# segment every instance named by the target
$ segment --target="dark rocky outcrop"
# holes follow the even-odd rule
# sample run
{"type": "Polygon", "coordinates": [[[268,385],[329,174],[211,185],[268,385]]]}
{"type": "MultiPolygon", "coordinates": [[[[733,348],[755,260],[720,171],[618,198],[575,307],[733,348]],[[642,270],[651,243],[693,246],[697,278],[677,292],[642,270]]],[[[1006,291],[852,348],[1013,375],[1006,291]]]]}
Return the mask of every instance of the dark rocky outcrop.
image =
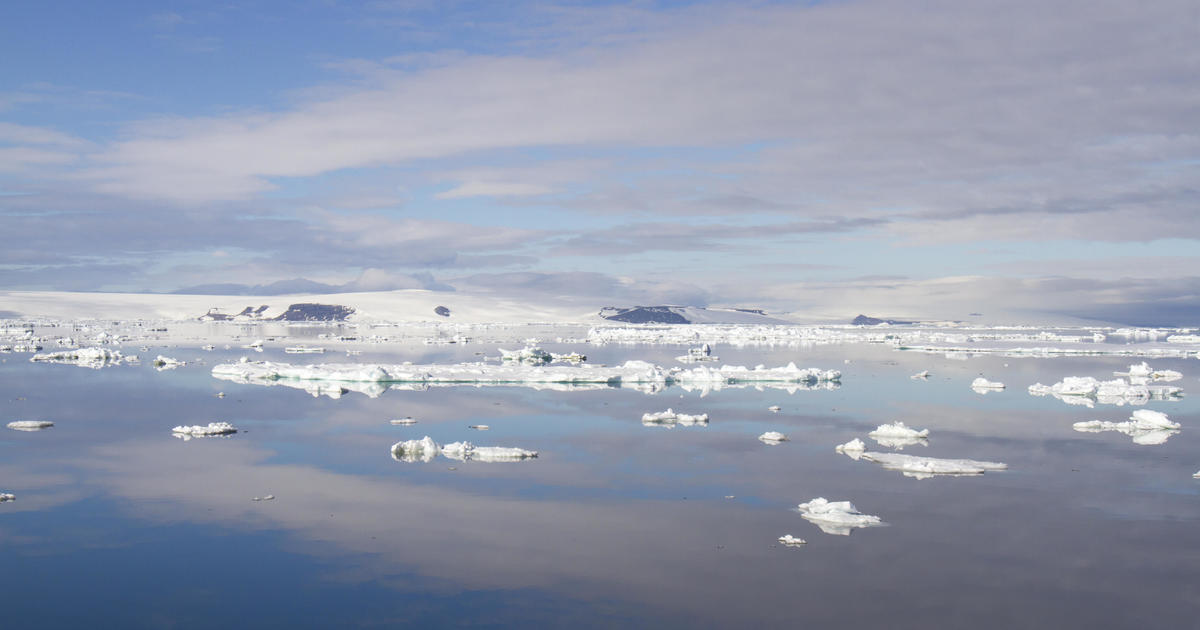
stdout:
{"type": "Polygon", "coordinates": [[[912,324],[915,322],[909,321],[876,318],[861,314],[852,320],[851,325],[867,325],[867,326],[883,324],[897,325],[912,324]]]}
{"type": "Polygon", "coordinates": [[[344,321],[347,317],[355,312],[355,308],[338,305],[330,305],[311,303],[291,304],[286,312],[273,319],[279,321],[344,321]]]}
{"type": "Polygon", "coordinates": [[[435,314],[445,317],[449,317],[451,313],[447,307],[443,306],[437,306],[434,310],[435,314]]]}
{"type": "Polygon", "coordinates": [[[600,316],[609,320],[630,323],[652,323],[675,324],[687,324],[691,322],[682,315],[674,311],[670,306],[637,306],[630,308],[620,308],[608,307],[601,310],[600,316]]]}

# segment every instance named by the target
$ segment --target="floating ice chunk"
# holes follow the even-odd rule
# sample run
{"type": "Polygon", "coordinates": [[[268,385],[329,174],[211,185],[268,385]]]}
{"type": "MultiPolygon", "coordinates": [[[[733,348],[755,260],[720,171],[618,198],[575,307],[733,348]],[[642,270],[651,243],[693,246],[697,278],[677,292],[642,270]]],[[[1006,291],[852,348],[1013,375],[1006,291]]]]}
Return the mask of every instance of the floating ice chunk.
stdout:
{"type": "Polygon", "coordinates": [[[880,425],[868,435],[882,446],[899,449],[907,446],[919,444],[926,445],[929,429],[917,430],[907,427],[902,421],[891,424],[880,425]]]}
{"type": "Polygon", "coordinates": [[[1068,376],[1052,386],[1036,383],[1028,388],[1029,394],[1037,396],[1051,395],[1069,404],[1076,404],[1092,407],[1094,402],[1117,405],[1132,404],[1144,404],[1150,400],[1174,400],[1182,395],[1182,389],[1174,386],[1137,384],[1121,379],[1102,381],[1093,377],[1068,376]]]}
{"type": "Polygon", "coordinates": [[[790,534],[778,537],[778,541],[782,544],[789,547],[797,547],[806,544],[805,540],[794,536],[790,534]]]}
{"type": "Polygon", "coordinates": [[[768,407],[768,410],[772,412],[779,412],[782,408],[778,405],[773,405],[768,407]]]}
{"type": "Polygon", "coordinates": [[[10,493],[0,493],[0,503],[6,502],[15,501],[15,495],[10,493]]]}
{"type": "Polygon", "coordinates": [[[407,417],[399,419],[393,419],[389,421],[391,425],[396,425],[407,426],[417,424],[415,423],[419,422],[411,417],[407,417]]]}
{"type": "Polygon", "coordinates": [[[861,457],[865,450],[865,445],[861,439],[856,438],[848,442],[835,447],[835,452],[844,454],[857,461],[861,457]]]}
{"type": "Polygon", "coordinates": [[[227,422],[213,422],[206,425],[177,426],[172,429],[172,433],[177,437],[188,439],[195,437],[204,437],[224,435],[229,435],[237,432],[237,429],[231,424],[227,422]]]}
{"type": "Polygon", "coordinates": [[[42,429],[54,426],[54,423],[49,421],[30,421],[14,421],[7,424],[7,428],[22,431],[38,431],[42,429]]]}
{"type": "Polygon", "coordinates": [[[759,436],[758,439],[768,445],[776,445],[788,440],[788,437],[782,433],[774,431],[768,431],[759,436]]]}
{"type": "Polygon", "coordinates": [[[677,425],[682,426],[707,426],[709,418],[707,414],[702,414],[692,415],[674,412],[670,407],[666,411],[654,413],[645,413],[642,418],[643,425],[648,426],[658,426],[673,427],[677,425]]]}
{"type": "Polygon", "coordinates": [[[285,347],[284,352],[290,354],[322,354],[325,352],[325,348],[321,347],[313,347],[302,345],[293,346],[285,347]]]}
{"type": "Polygon", "coordinates": [[[395,443],[391,448],[392,457],[398,461],[413,462],[421,461],[427,463],[433,460],[441,451],[441,447],[428,435],[420,440],[408,440],[395,443]]]}
{"type": "Polygon", "coordinates": [[[926,380],[932,375],[928,370],[924,370],[915,374],[913,374],[910,378],[914,380],[926,380]]]}
{"type": "Polygon", "coordinates": [[[1130,365],[1127,372],[1114,372],[1114,375],[1121,376],[1126,376],[1130,378],[1130,382],[1134,384],[1144,384],[1150,381],[1164,381],[1169,382],[1178,380],[1182,378],[1182,373],[1172,370],[1155,370],[1151,368],[1147,362],[1144,361],[1139,364],[1130,365]]]}
{"type": "Polygon", "coordinates": [[[30,358],[30,362],[41,362],[67,364],[97,369],[119,363],[123,357],[119,351],[111,350],[105,348],[89,347],[34,355],[30,358]]]}
{"type": "Polygon", "coordinates": [[[474,425],[468,425],[468,428],[483,431],[489,430],[490,429],[489,425],[483,424],[478,424],[474,425]]]}
{"type": "Polygon", "coordinates": [[[990,381],[982,377],[974,379],[970,387],[978,393],[985,394],[992,391],[1002,390],[1006,388],[1003,383],[990,381]]]}
{"type": "Polygon", "coordinates": [[[501,355],[501,359],[505,361],[511,361],[533,365],[539,365],[551,362],[553,358],[551,354],[535,346],[528,346],[520,350],[511,350],[499,349],[501,355]]]}
{"type": "Polygon", "coordinates": [[[174,369],[181,366],[186,365],[186,362],[163,356],[164,355],[158,355],[151,364],[159,371],[174,369]]]}
{"type": "Polygon", "coordinates": [[[1005,470],[1008,466],[1004,463],[972,460],[968,459],[946,459],[916,456],[897,453],[868,452],[862,454],[862,459],[878,464],[887,469],[900,471],[906,476],[923,479],[938,475],[950,475],[957,476],[982,474],[987,471],[1005,470]]]}
{"type": "Polygon", "coordinates": [[[1140,445],[1156,445],[1165,443],[1170,436],[1179,432],[1180,424],[1169,420],[1166,414],[1152,410],[1138,409],[1133,412],[1129,421],[1121,422],[1115,422],[1095,420],[1072,424],[1075,431],[1086,432],[1118,431],[1131,437],[1133,442],[1140,445]]]}
{"type": "Polygon", "coordinates": [[[676,357],[677,361],[688,363],[708,361],[715,361],[719,358],[711,354],[711,348],[708,344],[704,344],[698,347],[688,349],[688,354],[676,357]]]}
{"type": "Polygon", "coordinates": [[[822,531],[828,534],[849,536],[853,528],[873,527],[885,525],[878,516],[863,514],[849,501],[830,502],[821,496],[806,503],[798,504],[797,509],[802,517],[818,526],[822,531]]]}
{"type": "Polygon", "coordinates": [[[443,456],[459,461],[471,461],[487,463],[514,462],[537,457],[538,452],[514,447],[480,447],[464,441],[452,443],[443,446],[441,452],[443,456]]]}
{"type": "Polygon", "coordinates": [[[1200,478],[1200,471],[1199,471],[1192,476],[1195,478],[1200,478]]]}

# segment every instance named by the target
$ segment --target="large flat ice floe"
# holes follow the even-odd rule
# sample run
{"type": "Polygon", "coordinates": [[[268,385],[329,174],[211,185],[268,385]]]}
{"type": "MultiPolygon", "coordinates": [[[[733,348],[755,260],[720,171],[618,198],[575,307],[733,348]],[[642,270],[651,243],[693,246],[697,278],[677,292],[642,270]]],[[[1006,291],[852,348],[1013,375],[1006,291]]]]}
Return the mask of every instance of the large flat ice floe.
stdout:
{"type": "Polygon", "coordinates": [[[666,411],[654,413],[647,413],[642,416],[642,423],[646,426],[660,426],[670,428],[677,426],[707,426],[709,419],[708,414],[698,414],[692,415],[676,412],[669,408],[666,411]]]}
{"type": "Polygon", "coordinates": [[[408,440],[395,443],[391,448],[391,456],[398,461],[430,463],[439,454],[449,459],[464,462],[470,461],[488,463],[516,462],[538,457],[538,452],[514,447],[476,446],[469,442],[456,442],[440,446],[429,435],[419,440],[408,440]]]}
{"type": "Polygon", "coordinates": [[[799,504],[797,508],[802,517],[816,525],[827,534],[848,536],[853,529],[886,525],[879,517],[861,513],[850,501],[831,502],[822,497],[818,497],[807,502],[799,504]]]}
{"type": "Polygon", "coordinates": [[[72,365],[96,369],[119,364],[123,358],[120,351],[96,347],[89,347],[46,353],[36,354],[29,358],[31,362],[41,362],[72,365]]]}
{"type": "Polygon", "coordinates": [[[929,434],[929,429],[918,430],[908,427],[902,422],[897,422],[890,424],[880,425],[867,435],[883,446],[898,449],[912,445],[926,445],[929,434]]]}
{"type": "Polygon", "coordinates": [[[1009,467],[1005,463],[972,460],[968,459],[947,459],[909,455],[898,453],[887,453],[866,451],[858,457],[863,460],[878,464],[886,469],[900,471],[903,475],[918,479],[925,479],[937,476],[962,476],[979,475],[989,471],[1005,470],[1009,467]]]}
{"type": "Polygon", "coordinates": [[[7,428],[22,431],[37,431],[54,426],[54,423],[49,421],[30,421],[14,421],[7,424],[7,428]]]}
{"type": "Polygon", "coordinates": [[[666,368],[642,361],[629,361],[617,367],[529,365],[517,362],[503,364],[473,363],[438,365],[325,364],[321,365],[296,365],[244,359],[240,362],[216,365],[211,372],[215,378],[244,383],[299,387],[316,395],[325,394],[337,397],[347,389],[376,397],[388,388],[416,389],[434,386],[472,385],[476,386],[495,385],[563,389],[606,387],[627,387],[653,392],[676,384],[690,390],[709,391],[741,386],[776,387],[790,390],[812,388],[823,385],[836,387],[841,375],[837,370],[801,369],[792,364],[778,368],[731,366],[716,368],[699,367],[689,370],[675,367],[666,368]]]}
{"type": "Polygon", "coordinates": [[[1082,432],[1094,432],[1115,431],[1123,433],[1131,437],[1134,443],[1142,445],[1156,445],[1165,443],[1169,437],[1179,432],[1181,425],[1168,419],[1167,415],[1161,412],[1144,409],[1138,409],[1133,412],[1129,421],[1117,422],[1095,420],[1075,423],[1073,429],[1082,432]]]}
{"type": "Polygon", "coordinates": [[[206,425],[177,426],[172,429],[172,434],[185,440],[197,437],[207,437],[229,435],[236,433],[237,429],[231,423],[225,422],[213,422],[206,425]]]}

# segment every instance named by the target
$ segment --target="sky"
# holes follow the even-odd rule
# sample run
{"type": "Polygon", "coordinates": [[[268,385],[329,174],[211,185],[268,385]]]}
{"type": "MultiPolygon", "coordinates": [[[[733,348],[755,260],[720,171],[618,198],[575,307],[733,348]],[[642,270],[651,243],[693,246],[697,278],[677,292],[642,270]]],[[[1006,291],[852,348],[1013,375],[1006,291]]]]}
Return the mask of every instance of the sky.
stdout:
{"type": "Polygon", "coordinates": [[[675,304],[943,317],[1007,310],[1094,317],[1143,324],[1199,325],[1200,314],[1200,4],[1190,0],[1143,3],[1087,1],[573,2],[338,1],[7,2],[0,11],[0,290],[167,292],[217,284],[285,291],[299,279],[337,290],[435,289],[588,299],[616,305],[675,304]]]}

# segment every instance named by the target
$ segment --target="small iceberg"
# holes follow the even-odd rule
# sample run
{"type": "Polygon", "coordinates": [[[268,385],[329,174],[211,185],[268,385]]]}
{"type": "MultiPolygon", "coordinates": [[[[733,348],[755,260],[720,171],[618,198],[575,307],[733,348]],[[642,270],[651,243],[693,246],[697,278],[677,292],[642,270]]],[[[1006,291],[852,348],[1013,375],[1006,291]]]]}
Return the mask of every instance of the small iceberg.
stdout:
{"type": "Polygon", "coordinates": [[[880,425],[867,435],[881,445],[899,450],[906,446],[919,444],[927,446],[928,429],[918,430],[907,427],[903,422],[880,425]]]}
{"type": "Polygon", "coordinates": [[[6,502],[15,501],[15,495],[10,493],[0,493],[0,503],[6,502]]]}
{"type": "Polygon", "coordinates": [[[1144,361],[1139,364],[1130,365],[1126,372],[1114,372],[1113,374],[1117,376],[1127,376],[1133,384],[1144,384],[1149,381],[1162,381],[1169,382],[1179,380],[1183,377],[1182,373],[1172,370],[1155,370],[1149,366],[1147,362],[1144,361]]]}
{"type": "Polygon", "coordinates": [[[708,361],[715,361],[719,358],[711,354],[711,347],[707,344],[702,344],[701,346],[689,349],[687,354],[675,358],[678,362],[689,363],[708,361]]]}
{"type": "Polygon", "coordinates": [[[552,355],[538,347],[534,346],[528,346],[520,350],[511,350],[499,349],[502,361],[510,361],[532,365],[539,365],[550,363],[553,359],[552,355]]]}
{"type": "Polygon", "coordinates": [[[835,452],[847,455],[848,456],[855,460],[859,459],[865,451],[865,445],[861,439],[855,438],[848,442],[840,445],[835,446],[835,452]]]}
{"type": "Polygon", "coordinates": [[[881,526],[885,524],[878,516],[863,514],[849,501],[830,502],[821,496],[806,503],[798,504],[797,509],[803,518],[818,526],[826,534],[848,536],[854,528],[859,528],[881,526]]]}
{"type": "Polygon", "coordinates": [[[773,405],[768,407],[768,410],[772,412],[778,412],[781,410],[781,406],[777,405],[773,405]]]}
{"type": "Polygon", "coordinates": [[[647,413],[643,415],[642,420],[643,425],[648,426],[661,426],[672,428],[677,425],[680,426],[707,426],[709,418],[708,414],[702,414],[692,415],[674,412],[670,407],[666,411],[654,413],[647,413]]]}
{"type": "Polygon", "coordinates": [[[418,421],[409,416],[404,418],[396,419],[392,419],[388,422],[393,425],[407,426],[416,424],[418,421]]]}
{"type": "Polygon", "coordinates": [[[931,375],[930,371],[926,370],[913,374],[910,378],[914,380],[928,380],[931,375]]]}
{"type": "Polygon", "coordinates": [[[778,542],[789,547],[797,547],[806,544],[805,540],[794,536],[790,534],[788,534],[778,538],[778,542]]]}
{"type": "Polygon", "coordinates": [[[1176,386],[1160,385],[1150,385],[1143,382],[1137,384],[1138,377],[1134,376],[1129,381],[1120,378],[1102,381],[1093,377],[1068,376],[1061,381],[1050,386],[1039,383],[1029,386],[1028,390],[1031,395],[1038,396],[1050,395],[1069,404],[1086,406],[1092,408],[1096,402],[1121,406],[1126,404],[1142,405],[1152,400],[1176,400],[1182,396],[1182,389],[1176,386]]]}
{"type": "Polygon", "coordinates": [[[48,421],[17,421],[9,422],[6,426],[10,429],[22,431],[39,431],[45,428],[53,427],[55,423],[48,421]]]}
{"type": "Polygon", "coordinates": [[[206,425],[177,426],[172,429],[172,434],[182,439],[186,440],[196,437],[205,437],[229,435],[236,433],[237,429],[231,424],[227,422],[213,422],[206,425]]]}
{"type": "Polygon", "coordinates": [[[161,355],[158,355],[151,364],[159,371],[174,369],[181,366],[186,365],[186,362],[177,360],[172,358],[161,355]]]}
{"type": "Polygon", "coordinates": [[[485,431],[490,429],[490,426],[485,424],[477,424],[473,425],[468,425],[468,428],[476,430],[485,431]]]}
{"type": "Polygon", "coordinates": [[[1169,420],[1166,414],[1152,410],[1138,409],[1133,412],[1129,421],[1121,422],[1115,422],[1095,420],[1073,424],[1074,430],[1081,432],[1092,432],[1117,431],[1129,436],[1135,444],[1144,445],[1157,445],[1165,443],[1169,437],[1179,432],[1180,424],[1169,420]]]}
{"type": "Polygon", "coordinates": [[[985,394],[993,391],[997,391],[1005,389],[1005,385],[1003,383],[999,382],[990,381],[983,377],[979,377],[974,380],[971,385],[971,388],[978,393],[985,394]]]}
{"type": "Polygon", "coordinates": [[[789,439],[785,434],[774,431],[768,431],[759,436],[758,439],[768,445],[777,445],[789,439]]]}
{"type": "Polygon", "coordinates": [[[441,452],[441,448],[429,435],[419,440],[408,440],[395,443],[391,448],[392,457],[398,461],[411,462],[430,462],[441,452]]]}
{"type": "Polygon", "coordinates": [[[123,355],[118,351],[95,347],[89,347],[34,355],[30,358],[30,362],[41,362],[73,365],[97,369],[120,363],[123,355]]]}
{"type": "Polygon", "coordinates": [[[988,471],[1006,470],[1008,466],[1004,463],[972,460],[968,459],[946,459],[916,456],[896,453],[865,452],[860,456],[864,460],[878,464],[886,469],[900,471],[903,475],[918,479],[925,479],[940,475],[957,476],[980,475],[988,471]]]}
{"type": "Polygon", "coordinates": [[[419,440],[409,440],[396,443],[391,448],[392,457],[398,461],[429,463],[439,454],[449,459],[465,462],[470,461],[486,463],[516,462],[538,457],[538,452],[514,447],[485,447],[476,446],[469,442],[456,442],[439,446],[429,435],[419,440]]]}

